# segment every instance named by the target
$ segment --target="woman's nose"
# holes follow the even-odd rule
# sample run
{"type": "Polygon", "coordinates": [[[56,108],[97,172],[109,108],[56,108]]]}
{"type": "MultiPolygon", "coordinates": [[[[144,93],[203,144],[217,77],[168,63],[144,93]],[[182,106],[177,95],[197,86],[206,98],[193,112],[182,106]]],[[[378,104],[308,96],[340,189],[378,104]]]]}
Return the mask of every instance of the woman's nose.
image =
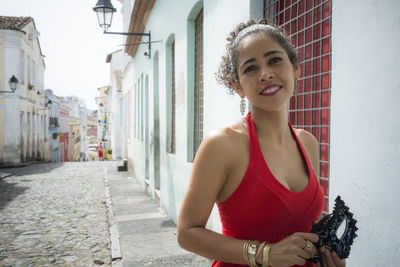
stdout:
{"type": "Polygon", "coordinates": [[[274,74],[273,72],[270,68],[264,67],[265,68],[261,68],[260,73],[260,81],[265,81],[272,78],[273,76],[274,78],[274,74]]]}

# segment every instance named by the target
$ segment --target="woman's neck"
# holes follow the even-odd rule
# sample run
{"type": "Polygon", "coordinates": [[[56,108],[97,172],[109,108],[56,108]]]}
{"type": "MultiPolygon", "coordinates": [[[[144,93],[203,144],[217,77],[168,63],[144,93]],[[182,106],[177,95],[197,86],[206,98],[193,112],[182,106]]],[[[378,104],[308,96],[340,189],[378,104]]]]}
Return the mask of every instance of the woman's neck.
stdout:
{"type": "Polygon", "coordinates": [[[284,107],[279,111],[266,111],[255,108],[251,111],[252,113],[252,117],[257,129],[258,139],[261,141],[275,144],[276,145],[281,145],[287,142],[288,138],[290,138],[290,130],[288,124],[288,107],[284,107]]]}

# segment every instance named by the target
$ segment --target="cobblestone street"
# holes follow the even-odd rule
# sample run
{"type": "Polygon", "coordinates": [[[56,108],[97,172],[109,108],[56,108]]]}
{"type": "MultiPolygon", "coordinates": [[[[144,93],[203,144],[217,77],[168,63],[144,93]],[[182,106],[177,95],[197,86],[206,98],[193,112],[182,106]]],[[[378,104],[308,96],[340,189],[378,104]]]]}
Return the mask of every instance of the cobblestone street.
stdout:
{"type": "Polygon", "coordinates": [[[0,266],[88,266],[111,266],[110,246],[105,202],[104,185],[104,162],[67,162],[56,164],[36,164],[25,167],[0,170],[13,175],[0,181],[0,266]]]}

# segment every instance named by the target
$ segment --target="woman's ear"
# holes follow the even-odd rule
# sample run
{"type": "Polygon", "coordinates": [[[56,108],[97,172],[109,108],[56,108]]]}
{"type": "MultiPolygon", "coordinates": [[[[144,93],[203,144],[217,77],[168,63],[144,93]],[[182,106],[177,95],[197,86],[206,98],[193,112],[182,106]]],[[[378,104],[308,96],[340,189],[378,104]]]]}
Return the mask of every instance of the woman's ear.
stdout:
{"type": "Polygon", "coordinates": [[[294,70],[295,81],[296,80],[298,80],[301,74],[301,68],[299,64],[297,64],[294,70]]]}
{"type": "Polygon", "coordinates": [[[233,81],[231,81],[231,84],[236,93],[242,98],[246,97],[245,96],[245,94],[239,83],[237,83],[233,81]]]}

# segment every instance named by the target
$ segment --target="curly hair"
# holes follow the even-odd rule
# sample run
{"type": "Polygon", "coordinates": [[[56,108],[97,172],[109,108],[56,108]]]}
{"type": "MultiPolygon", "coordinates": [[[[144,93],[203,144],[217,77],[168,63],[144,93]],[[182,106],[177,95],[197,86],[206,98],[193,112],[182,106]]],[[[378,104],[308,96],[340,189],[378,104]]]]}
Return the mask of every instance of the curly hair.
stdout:
{"type": "Polygon", "coordinates": [[[279,43],[286,52],[290,61],[295,68],[298,63],[298,59],[297,54],[289,36],[283,29],[270,23],[264,19],[257,21],[251,19],[245,23],[238,24],[235,29],[231,32],[227,38],[228,43],[226,47],[227,51],[226,55],[222,57],[222,61],[216,76],[217,81],[227,87],[230,94],[234,94],[235,92],[232,85],[232,82],[239,82],[237,67],[238,49],[240,42],[247,36],[259,32],[263,32],[267,33],[279,43]]]}

